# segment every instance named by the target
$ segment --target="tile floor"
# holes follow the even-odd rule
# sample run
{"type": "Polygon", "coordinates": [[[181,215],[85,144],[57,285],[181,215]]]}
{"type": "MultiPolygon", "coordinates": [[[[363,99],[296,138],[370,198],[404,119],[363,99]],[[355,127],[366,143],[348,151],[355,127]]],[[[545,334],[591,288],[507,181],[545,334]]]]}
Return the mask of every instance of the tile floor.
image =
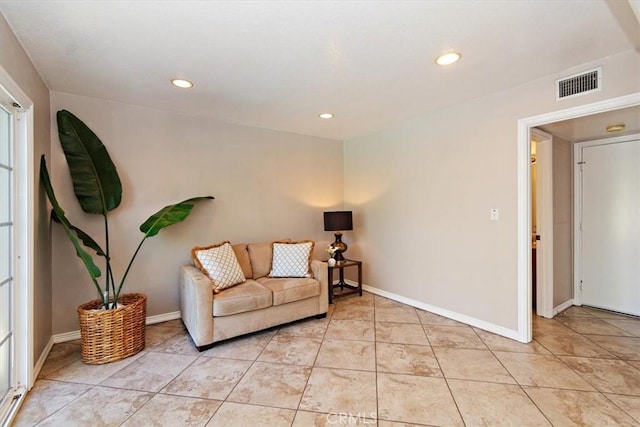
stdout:
{"type": "Polygon", "coordinates": [[[84,365],[81,361],[78,341],[55,345],[16,420],[15,426],[303,426],[376,425],[381,427],[421,425],[438,426],[508,425],[513,426],[640,426],[640,319],[588,308],[574,306],[552,320],[535,317],[533,343],[523,344],[371,294],[337,299],[326,319],[302,322],[227,342],[198,354],[179,320],[148,326],[146,350],[131,358],[102,366],[84,365]]]}

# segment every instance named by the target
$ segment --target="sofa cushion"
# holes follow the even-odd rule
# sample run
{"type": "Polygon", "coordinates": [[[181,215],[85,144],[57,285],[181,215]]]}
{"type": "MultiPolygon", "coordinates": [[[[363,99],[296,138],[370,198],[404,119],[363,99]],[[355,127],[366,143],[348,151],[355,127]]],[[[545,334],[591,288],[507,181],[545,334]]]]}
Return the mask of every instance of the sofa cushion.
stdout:
{"type": "Polygon", "coordinates": [[[273,242],[273,253],[271,266],[270,277],[311,277],[311,255],[314,245],[314,241],[303,241],[299,242],[273,242]]]}
{"type": "Polygon", "coordinates": [[[213,301],[213,317],[219,317],[266,308],[272,306],[272,291],[268,288],[253,280],[249,279],[243,283],[234,287],[226,289],[215,295],[213,301]]]}
{"type": "Polygon", "coordinates": [[[320,281],[310,278],[274,278],[264,277],[257,279],[259,283],[269,289],[273,292],[273,305],[276,306],[320,295],[320,281]]]}
{"type": "Polygon", "coordinates": [[[245,278],[253,278],[253,273],[250,260],[249,255],[247,248],[247,244],[241,243],[239,244],[233,244],[232,247],[238,261],[243,272],[245,278]]]}
{"type": "MultiPolygon", "coordinates": [[[[261,243],[250,243],[246,246],[249,254],[251,266],[253,274],[251,277],[255,279],[266,276],[268,276],[271,269],[272,255],[272,242],[265,242],[261,243]]],[[[286,242],[290,241],[290,239],[284,239],[278,241],[286,242]]]]}
{"type": "Polygon", "coordinates": [[[205,275],[211,279],[214,292],[217,292],[227,288],[245,282],[245,277],[234,252],[229,242],[225,241],[218,244],[205,247],[195,247],[191,250],[194,263],[205,275]]]}

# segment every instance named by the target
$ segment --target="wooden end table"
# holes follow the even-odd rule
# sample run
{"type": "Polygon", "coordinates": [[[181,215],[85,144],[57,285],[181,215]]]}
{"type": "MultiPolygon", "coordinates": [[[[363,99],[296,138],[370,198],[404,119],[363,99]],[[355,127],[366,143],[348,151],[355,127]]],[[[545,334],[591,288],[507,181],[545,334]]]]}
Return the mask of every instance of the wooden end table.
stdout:
{"type": "Polygon", "coordinates": [[[328,273],[329,293],[328,291],[329,304],[332,304],[334,298],[355,294],[362,296],[362,262],[357,260],[346,259],[343,261],[339,262],[334,266],[328,266],[328,273]],[[349,267],[357,267],[358,271],[358,286],[347,284],[344,279],[344,269],[349,267]],[[338,287],[342,290],[347,287],[351,291],[343,292],[335,296],[333,290],[338,287]],[[339,274],[339,278],[338,283],[333,284],[333,274],[334,270],[338,270],[339,274]]]}

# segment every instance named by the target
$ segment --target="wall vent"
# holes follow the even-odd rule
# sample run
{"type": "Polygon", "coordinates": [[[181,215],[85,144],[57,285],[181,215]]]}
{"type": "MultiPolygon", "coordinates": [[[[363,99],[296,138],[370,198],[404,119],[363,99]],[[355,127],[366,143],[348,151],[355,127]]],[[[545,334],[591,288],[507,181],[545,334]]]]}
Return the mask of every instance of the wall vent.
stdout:
{"type": "Polygon", "coordinates": [[[601,91],[602,67],[598,67],[598,68],[585,72],[557,80],[556,83],[557,91],[556,96],[556,100],[560,100],[589,93],[601,91]]]}

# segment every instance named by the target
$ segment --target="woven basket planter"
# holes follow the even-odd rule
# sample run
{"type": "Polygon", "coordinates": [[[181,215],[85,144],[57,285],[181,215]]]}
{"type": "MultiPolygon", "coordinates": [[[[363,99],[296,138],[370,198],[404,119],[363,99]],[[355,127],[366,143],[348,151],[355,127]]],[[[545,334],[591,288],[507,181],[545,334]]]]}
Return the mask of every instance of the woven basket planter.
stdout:
{"type": "Polygon", "coordinates": [[[97,299],[77,307],[80,326],[83,362],[89,364],[103,364],[123,359],[133,355],[144,349],[145,344],[146,303],[148,298],[143,294],[134,293],[121,295],[118,301],[118,308],[109,310],[100,310],[103,305],[101,301],[97,299]]]}

